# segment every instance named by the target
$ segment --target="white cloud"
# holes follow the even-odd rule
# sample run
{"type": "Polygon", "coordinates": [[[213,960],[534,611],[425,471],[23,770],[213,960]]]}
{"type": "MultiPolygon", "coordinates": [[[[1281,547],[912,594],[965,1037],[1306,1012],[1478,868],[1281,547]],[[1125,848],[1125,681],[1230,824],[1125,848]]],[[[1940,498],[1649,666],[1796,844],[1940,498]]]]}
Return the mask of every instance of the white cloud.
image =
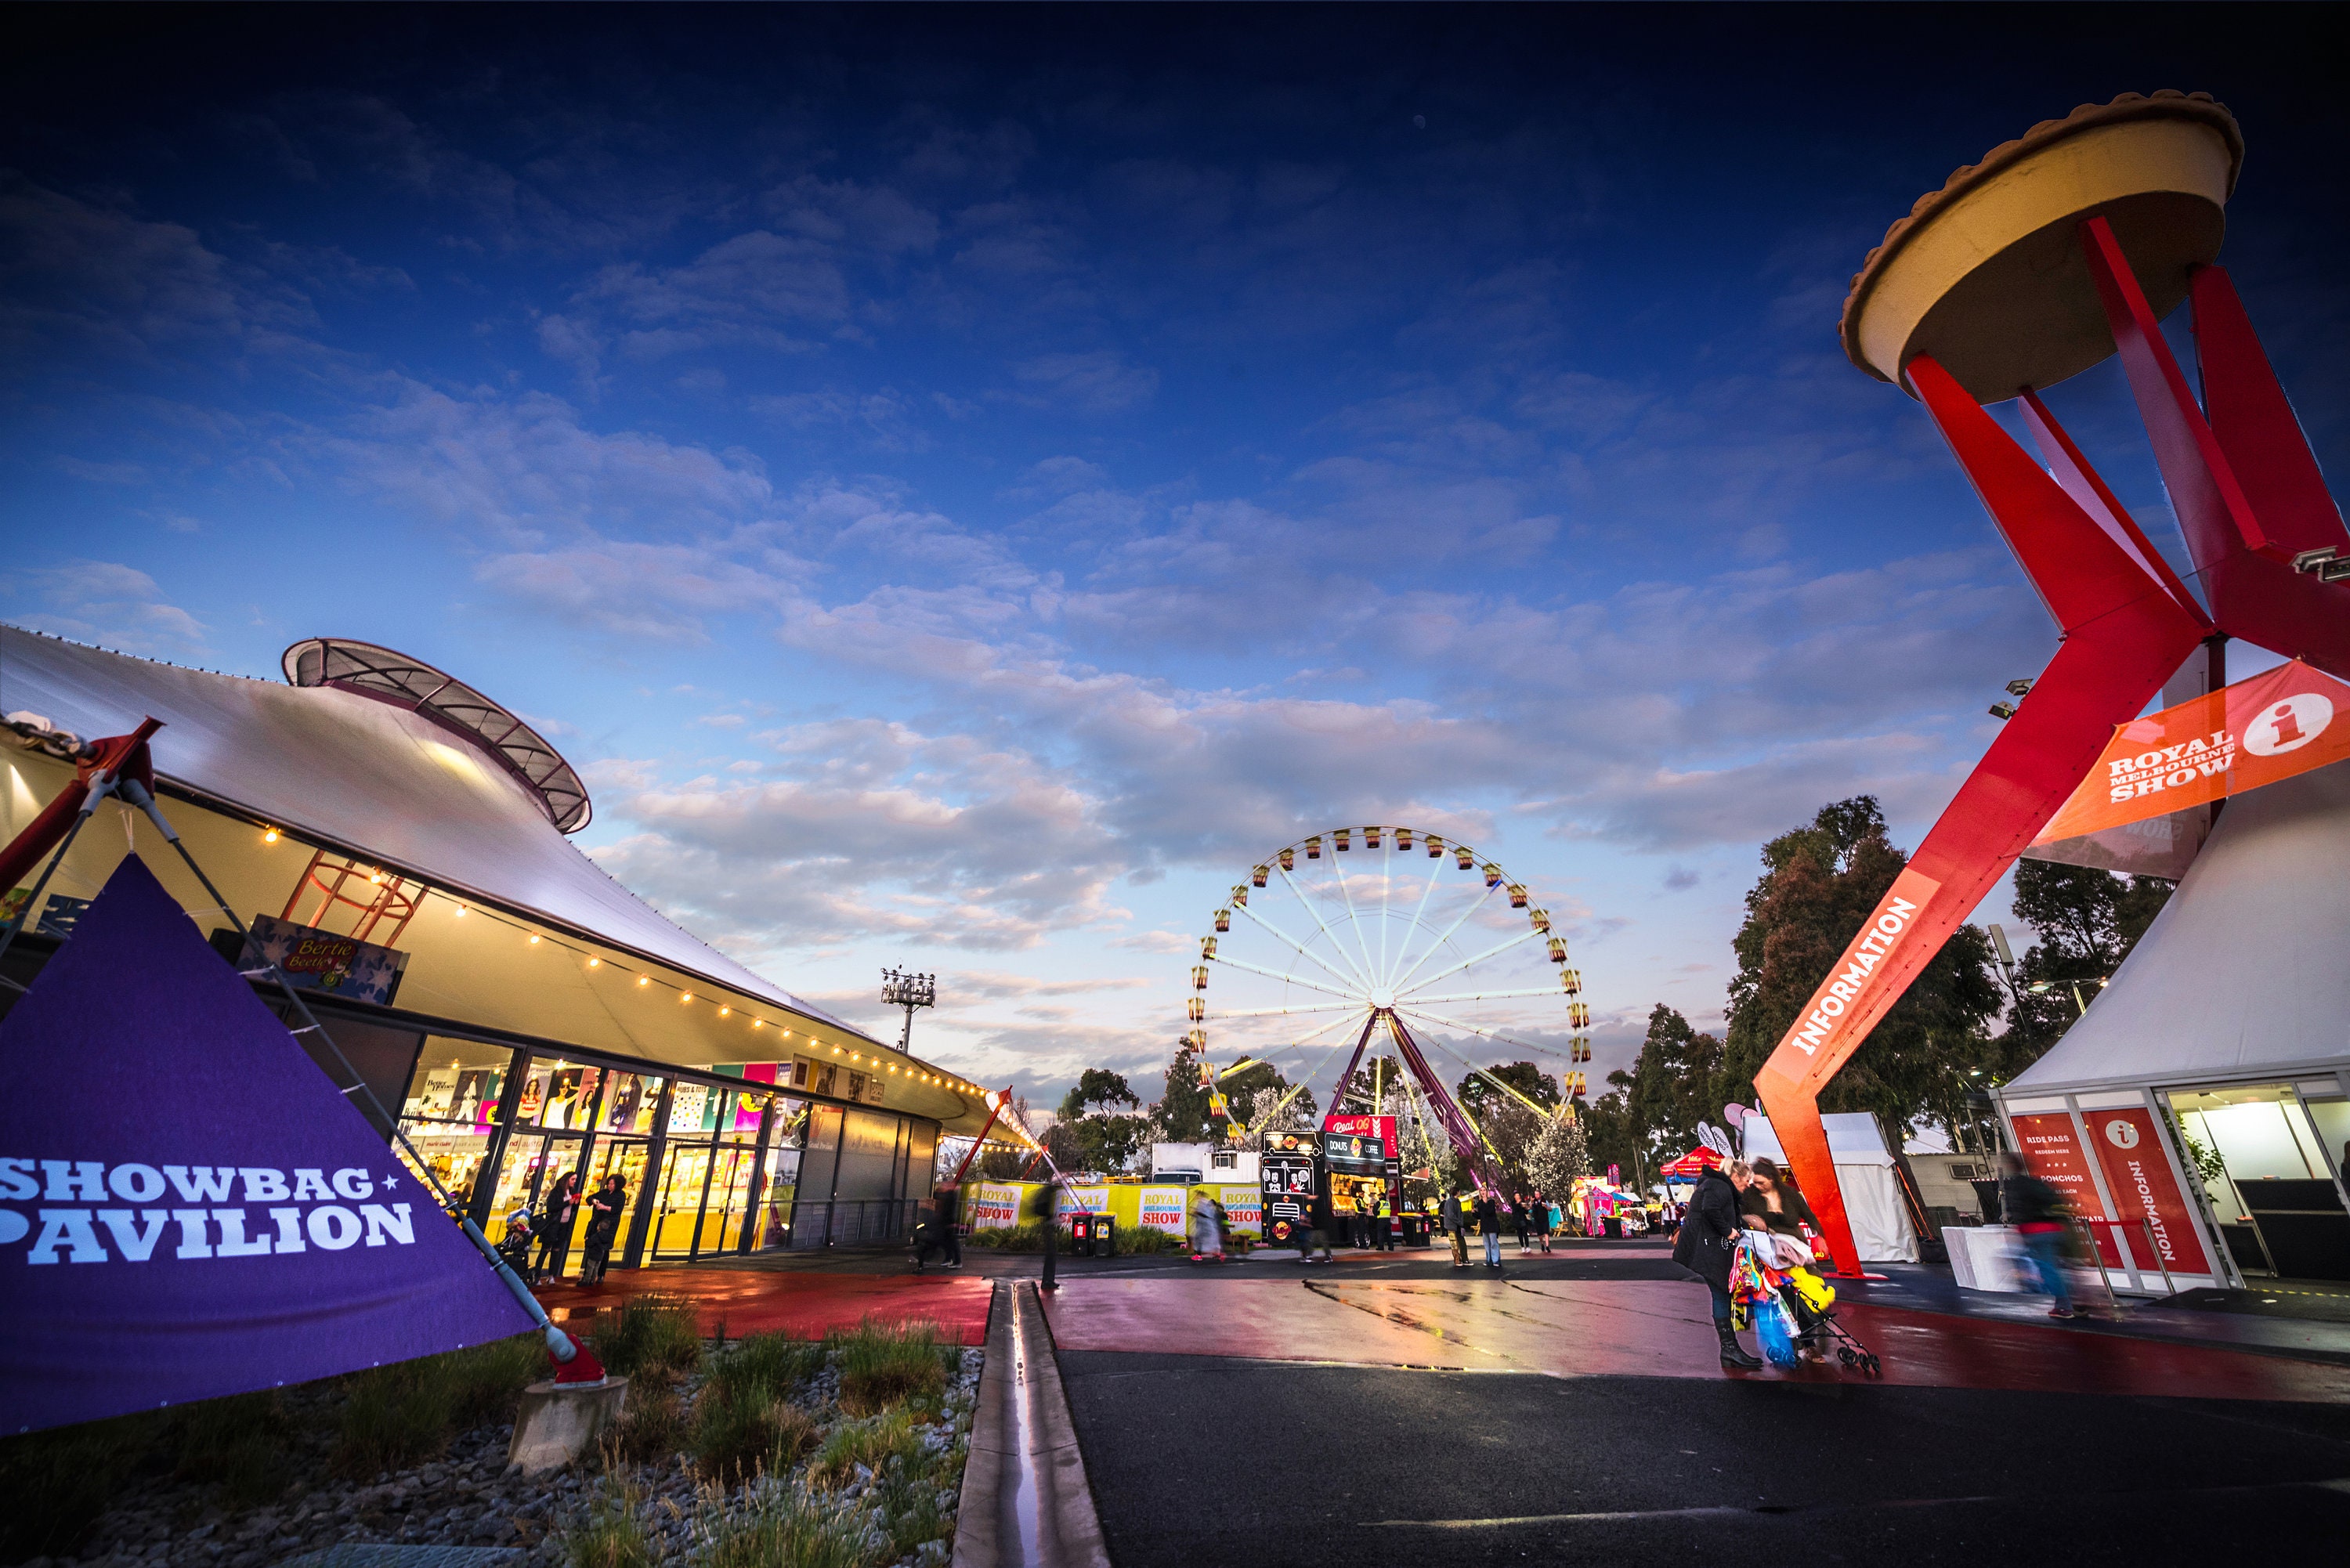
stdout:
{"type": "Polygon", "coordinates": [[[185,658],[207,651],[206,628],[188,611],[166,602],[157,582],[147,573],[120,563],[78,559],[12,573],[5,581],[12,597],[31,597],[36,607],[13,616],[21,625],[78,640],[147,656],[185,658]]]}

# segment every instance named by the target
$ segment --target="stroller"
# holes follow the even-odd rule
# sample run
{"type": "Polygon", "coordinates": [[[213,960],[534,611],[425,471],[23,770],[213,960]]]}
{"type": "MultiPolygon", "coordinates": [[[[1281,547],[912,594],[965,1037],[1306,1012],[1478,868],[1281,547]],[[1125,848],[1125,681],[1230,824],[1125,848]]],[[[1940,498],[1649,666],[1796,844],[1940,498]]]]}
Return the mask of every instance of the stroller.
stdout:
{"type": "Polygon", "coordinates": [[[1833,1344],[1840,1366],[1870,1376],[1881,1376],[1881,1364],[1874,1353],[1839,1324],[1834,1315],[1835,1290],[1810,1267],[1814,1260],[1807,1245],[1795,1238],[1749,1230],[1740,1235],[1731,1277],[1733,1319],[1741,1324],[1751,1316],[1766,1359],[1776,1366],[1795,1366],[1806,1344],[1823,1354],[1833,1344]]]}
{"type": "Polygon", "coordinates": [[[529,1263],[530,1251],[536,1236],[532,1216],[526,1208],[519,1208],[509,1216],[505,1231],[494,1248],[499,1257],[526,1284],[536,1284],[529,1263]]]}

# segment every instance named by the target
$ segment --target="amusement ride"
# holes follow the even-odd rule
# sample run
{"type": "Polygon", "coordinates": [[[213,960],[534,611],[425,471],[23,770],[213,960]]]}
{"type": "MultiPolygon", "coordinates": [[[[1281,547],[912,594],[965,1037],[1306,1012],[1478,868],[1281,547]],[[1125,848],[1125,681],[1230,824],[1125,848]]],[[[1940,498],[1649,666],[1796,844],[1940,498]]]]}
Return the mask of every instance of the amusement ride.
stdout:
{"type": "Polygon", "coordinates": [[[1479,1043],[1562,1064],[1558,1075],[1569,1099],[1584,1092],[1590,1013],[1565,939],[1523,884],[1470,846],[1409,826],[1367,826],[1334,828],[1289,844],[1254,866],[1215,911],[1191,973],[1186,1042],[1201,1054],[1210,1088],[1262,1064],[1278,1069],[1293,1086],[1274,1102],[1226,1118],[1226,1136],[1236,1142],[1264,1131],[1313,1084],[1327,1081],[1331,1118],[1341,1112],[1367,1052],[1374,1062],[1369,1110],[1400,1109],[1418,1133],[1415,1156],[1437,1164],[1436,1127],[1482,1187],[1500,1191],[1498,1159],[1482,1132],[1445,1085],[1445,1073],[1470,1075],[1545,1117],[1554,1112],[1470,1058],[1479,1043]],[[1406,1074],[1403,1084],[1383,1081],[1388,1048],[1406,1074]]]}

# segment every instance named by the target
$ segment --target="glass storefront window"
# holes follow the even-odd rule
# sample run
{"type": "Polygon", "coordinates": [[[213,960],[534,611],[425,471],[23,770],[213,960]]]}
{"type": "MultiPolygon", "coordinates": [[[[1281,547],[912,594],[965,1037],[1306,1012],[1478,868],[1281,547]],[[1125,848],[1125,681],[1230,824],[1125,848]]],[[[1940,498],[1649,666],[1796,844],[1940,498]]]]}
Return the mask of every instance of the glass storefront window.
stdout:
{"type": "Polygon", "coordinates": [[[402,1109],[401,1129],[438,1180],[461,1207],[471,1200],[494,1129],[499,1104],[515,1057],[512,1050],[429,1035],[422,1047],[402,1109]]]}
{"type": "Polygon", "coordinates": [[[2327,1133],[2291,1085],[2258,1085],[2171,1093],[2170,1104],[2224,1238],[2240,1269],[2284,1278],[2350,1280],[2350,1210],[2345,1210],[2325,1147],[2327,1133]]]}
{"type": "Polygon", "coordinates": [[[602,1072],[597,1067],[569,1064],[558,1059],[534,1058],[527,1071],[516,1113],[516,1126],[536,1126],[550,1130],[586,1129],[590,1122],[602,1072]]]}

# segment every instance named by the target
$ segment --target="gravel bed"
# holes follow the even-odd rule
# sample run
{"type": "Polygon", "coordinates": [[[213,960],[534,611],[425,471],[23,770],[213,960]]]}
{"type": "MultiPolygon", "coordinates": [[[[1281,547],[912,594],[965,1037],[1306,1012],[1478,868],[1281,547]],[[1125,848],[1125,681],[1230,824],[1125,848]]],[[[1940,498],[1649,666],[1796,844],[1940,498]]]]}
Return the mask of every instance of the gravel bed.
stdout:
{"type": "MultiPolygon", "coordinates": [[[[597,1459],[530,1481],[506,1469],[511,1422],[484,1425],[456,1438],[439,1459],[357,1483],[331,1477],[326,1468],[328,1420],[302,1421],[305,1436],[290,1461],[296,1474],[284,1495],[267,1506],[240,1511],[221,1507],[217,1487],[145,1476],[131,1480],[72,1557],[32,1558],[22,1568],[264,1568],[331,1546],[352,1542],[519,1549],[528,1568],[546,1568],[566,1559],[564,1535],[622,1487],[659,1554],[687,1563],[708,1548],[707,1522],[714,1510],[755,1500],[764,1489],[794,1488],[863,1522],[879,1548],[888,1538],[877,1500],[883,1480],[859,1466],[853,1480],[833,1491],[806,1492],[804,1462],[790,1474],[727,1489],[699,1476],[688,1455],[620,1468],[608,1476],[597,1459]]],[[[944,1419],[920,1428],[924,1456],[933,1460],[968,1442],[983,1352],[965,1347],[944,1399],[944,1419]]],[[[837,1367],[828,1362],[794,1398],[830,1431],[840,1420],[837,1367]]],[[[934,1568],[948,1559],[960,1469],[953,1487],[941,1487],[937,1502],[949,1533],[896,1560],[904,1568],[934,1568]]],[[[296,1416],[317,1415],[336,1396],[316,1386],[284,1391],[296,1416]]],[[[697,1376],[679,1385],[689,1405],[702,1380],[697,1376]]]]}

